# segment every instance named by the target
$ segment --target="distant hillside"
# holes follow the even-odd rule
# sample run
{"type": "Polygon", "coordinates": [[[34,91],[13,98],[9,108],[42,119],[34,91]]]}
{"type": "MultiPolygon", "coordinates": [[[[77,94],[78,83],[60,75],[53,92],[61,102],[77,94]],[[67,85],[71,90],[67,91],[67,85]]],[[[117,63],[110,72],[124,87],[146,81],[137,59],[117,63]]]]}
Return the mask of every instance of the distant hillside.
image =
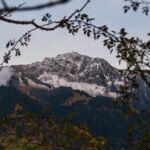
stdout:
{"type": "Polygon", "coordinates": [[[17,90],[14,88],[2,86],[0,88],[0,118],[1,118],[15,111],[14,110],[14,109],[17,104],[21,105],[23,108],[22,112],[28,112],[39,113],[44,107],[44,103],[38,100],[40,99],[36,98],[35,98],[31,96],[27,95],[26,94],[22,92],[17,90]]]}
{"type": "Polygon", "coordinates": [[[13,88],[5,87],[3,85],[0,89],[0,108],[1,112],[0,116],[2,117],[14,111],[14,107],[18,104],[23,107],[23,112],[32,112],[37,114],[41,114],[43,108],[50,106],[50,113],[54,115],[59,116],[66,117],[69,113],[77,112],[78,114],[72,118],[76,122],[81,125],[88,125],[91,132],[98,136],[103,136],[107,138],[110,145],[115,148],[126,144],[128,124],[128,120],[120,122],[120,116],[121,108],[112,104],[112,99],[110,98],[100,96],[94,98],[90,96],[84,92],[78,91],[74,91],[70,88],[63,87],[57,88],[53,90],[38,89],[34,89],[30,90],[29,95],[26,94],[13,88]]]}

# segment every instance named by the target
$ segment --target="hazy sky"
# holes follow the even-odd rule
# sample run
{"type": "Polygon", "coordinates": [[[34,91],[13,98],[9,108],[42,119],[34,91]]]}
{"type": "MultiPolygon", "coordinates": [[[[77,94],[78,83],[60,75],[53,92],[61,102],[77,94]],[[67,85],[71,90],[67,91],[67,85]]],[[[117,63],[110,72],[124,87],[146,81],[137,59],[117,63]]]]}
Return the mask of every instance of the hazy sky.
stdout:
{"type": "MultiPolygon", "coordinates": [[[[114,66],[119,68],[123,66],[119,66],[116,57],[115,59],[115,54],[110,55],[108,49],[104,48],[101,40],[95,41],[91,38],[88,38],[81,33],[81,32],[75,36],[68,34],[67,30],[61,29],[52,32],[40,31],[35,31],[32,35],[31,42],[28,47],[24,47],[21,52],[22,52],[22,56],[17,58],[12,58],[9,64],[25,64],[37,61],[40,61],[46,57],[53,57],[58,54],[75,51],[92,57],[98,57],[106,59],[110,63],[114,66]]],[[[129,32],[131,36],[139,36],[140,38],[147,39],[148,37],[146,36],[149,31],[150,25],[150,16],[146,17],[139,9],[138,13],[132,12],[132,11],[125,15],[122,8],[125,4],[124,0],[91,0],[91,2],[84,11],[86,13],[92,18],[97,19],[93,22],[98,26],[107,25],[110,29],[119,31],[120,28],[125,27],[128,32],[129,32]]],[[[87,0],[72,0],[70,3],[50,9],[46,9],[41,11],[34,11],[34,12],[18,14],[18,13],[14,14],[14,18],[22,20],[24,19],[26,20],[30,20],[34,18],[41,19],[44,14],[48,12],[52,14],[53,19],[60,19],[69,14],[76,9],[81,7],[85,2],[87,0]]],[[[0,53],[1,59],[5,52],[6,51],[5,46],[7,42],[12,39],[18,39],[25,32],[32,28],[31,26],[27,26],[15,25],[10,24],[0,21],[0,53]]],[[[15,5],[19,2],[20,3],[25,1],[29,4],[31,4],[31,0],[7,0],[8,3],[11,2],[15,5]]],[[[34,4],[36,4],[42,0],[34,0],[34,4]]]]}

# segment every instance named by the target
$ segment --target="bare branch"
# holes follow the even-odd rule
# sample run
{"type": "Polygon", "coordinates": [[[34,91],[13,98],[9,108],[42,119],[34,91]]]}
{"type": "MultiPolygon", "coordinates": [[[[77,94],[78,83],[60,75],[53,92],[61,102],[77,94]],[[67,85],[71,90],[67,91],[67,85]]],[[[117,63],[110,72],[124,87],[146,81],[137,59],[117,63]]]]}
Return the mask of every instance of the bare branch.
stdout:
{"type": "Polygon", "coordinates": [[[55,30],[58,26],[59,28],[59,25],[57,25],[51,28],[46,28],[41,25],[38,25],[37,22],[36,24],[34,20],[30,21],[21,21],[10,19],[0,16],[0,20],[10,23],[24,25],[32,25],[37,28],[42,30],[49,31],[55,30]]]}
{"type": "Polygon", "coordinates": [[[2,0],[2,3],[5,9],[9,8],[8,7],[5,1],[6,0],[2,0]]]}
{"type": "MultiPolygon", "coordinates": [[[[4,17],[9,16],[7,15],[11,16],[11,13],[15,10],[10,10],[12,11],[2,12],[1,16],[4,17]]],[[[20,4],[15,8],[18,9],[24,5],[26,4],[24,3],[20,4]]]]}
{"type": "Polygon", "coordinates": [[[60,0],[58,1],[51,2],[51,1],[47,3],[38,5],[36,6],[25,7],[17,9],[15,8],[17,7],[10,7],[7,5],[6,4],[4,1],[2,1],[4,6],[6,6],[8,7],[0,8],[0,12],[6,12],[11,11],[15,12],[28,11],[39,10],[44,8],[48,8],[63,4],[67,3],[68,2],[72,0],[60,0]]]}

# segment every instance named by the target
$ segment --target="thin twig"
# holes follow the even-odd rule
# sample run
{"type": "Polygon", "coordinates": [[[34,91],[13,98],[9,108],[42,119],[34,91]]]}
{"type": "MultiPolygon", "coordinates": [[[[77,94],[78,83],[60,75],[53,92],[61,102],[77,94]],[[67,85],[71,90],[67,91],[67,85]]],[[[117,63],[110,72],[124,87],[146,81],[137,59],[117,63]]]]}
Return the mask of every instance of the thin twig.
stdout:
{"type": "Polygon", "coordinates": [[[87,0],[87,1],[83,6],[81,9],[78,9],[73,12],[68,18],[67,20],[70,20],[75,14],[80,12],[84,10],[83,9],[88,5],[89,2],[90,4],[90,0],[87,0]]]}

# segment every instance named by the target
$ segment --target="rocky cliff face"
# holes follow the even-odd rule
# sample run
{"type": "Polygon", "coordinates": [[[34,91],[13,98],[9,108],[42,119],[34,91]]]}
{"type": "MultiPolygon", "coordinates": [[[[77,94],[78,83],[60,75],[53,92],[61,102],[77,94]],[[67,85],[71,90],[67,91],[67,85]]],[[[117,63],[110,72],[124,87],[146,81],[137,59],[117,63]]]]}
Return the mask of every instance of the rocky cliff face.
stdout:
{"type": "Polygon", "coordinates": [[[81,55],[75,52],[71,52],[73,53],[68,53],[59,55],[56,57],[49,58],[45,58],[42,62],[38,62],[31,64],[27,65],[23,65],[13,66],[13,67],[15,71],[15,76],[18,80],[21,86],[29,85],[33,87],[34,86],[45,88],[56,88],[62,86],[69,87],[87,92],[89,95],[94,96],[101,95],[111,97],[116,97],[116,92],[119,85],[123,83],[119,74],[119,71],[108,63],[108,62],[103,59],[97,58],[93,58],[83,55],[81,55]]]}

